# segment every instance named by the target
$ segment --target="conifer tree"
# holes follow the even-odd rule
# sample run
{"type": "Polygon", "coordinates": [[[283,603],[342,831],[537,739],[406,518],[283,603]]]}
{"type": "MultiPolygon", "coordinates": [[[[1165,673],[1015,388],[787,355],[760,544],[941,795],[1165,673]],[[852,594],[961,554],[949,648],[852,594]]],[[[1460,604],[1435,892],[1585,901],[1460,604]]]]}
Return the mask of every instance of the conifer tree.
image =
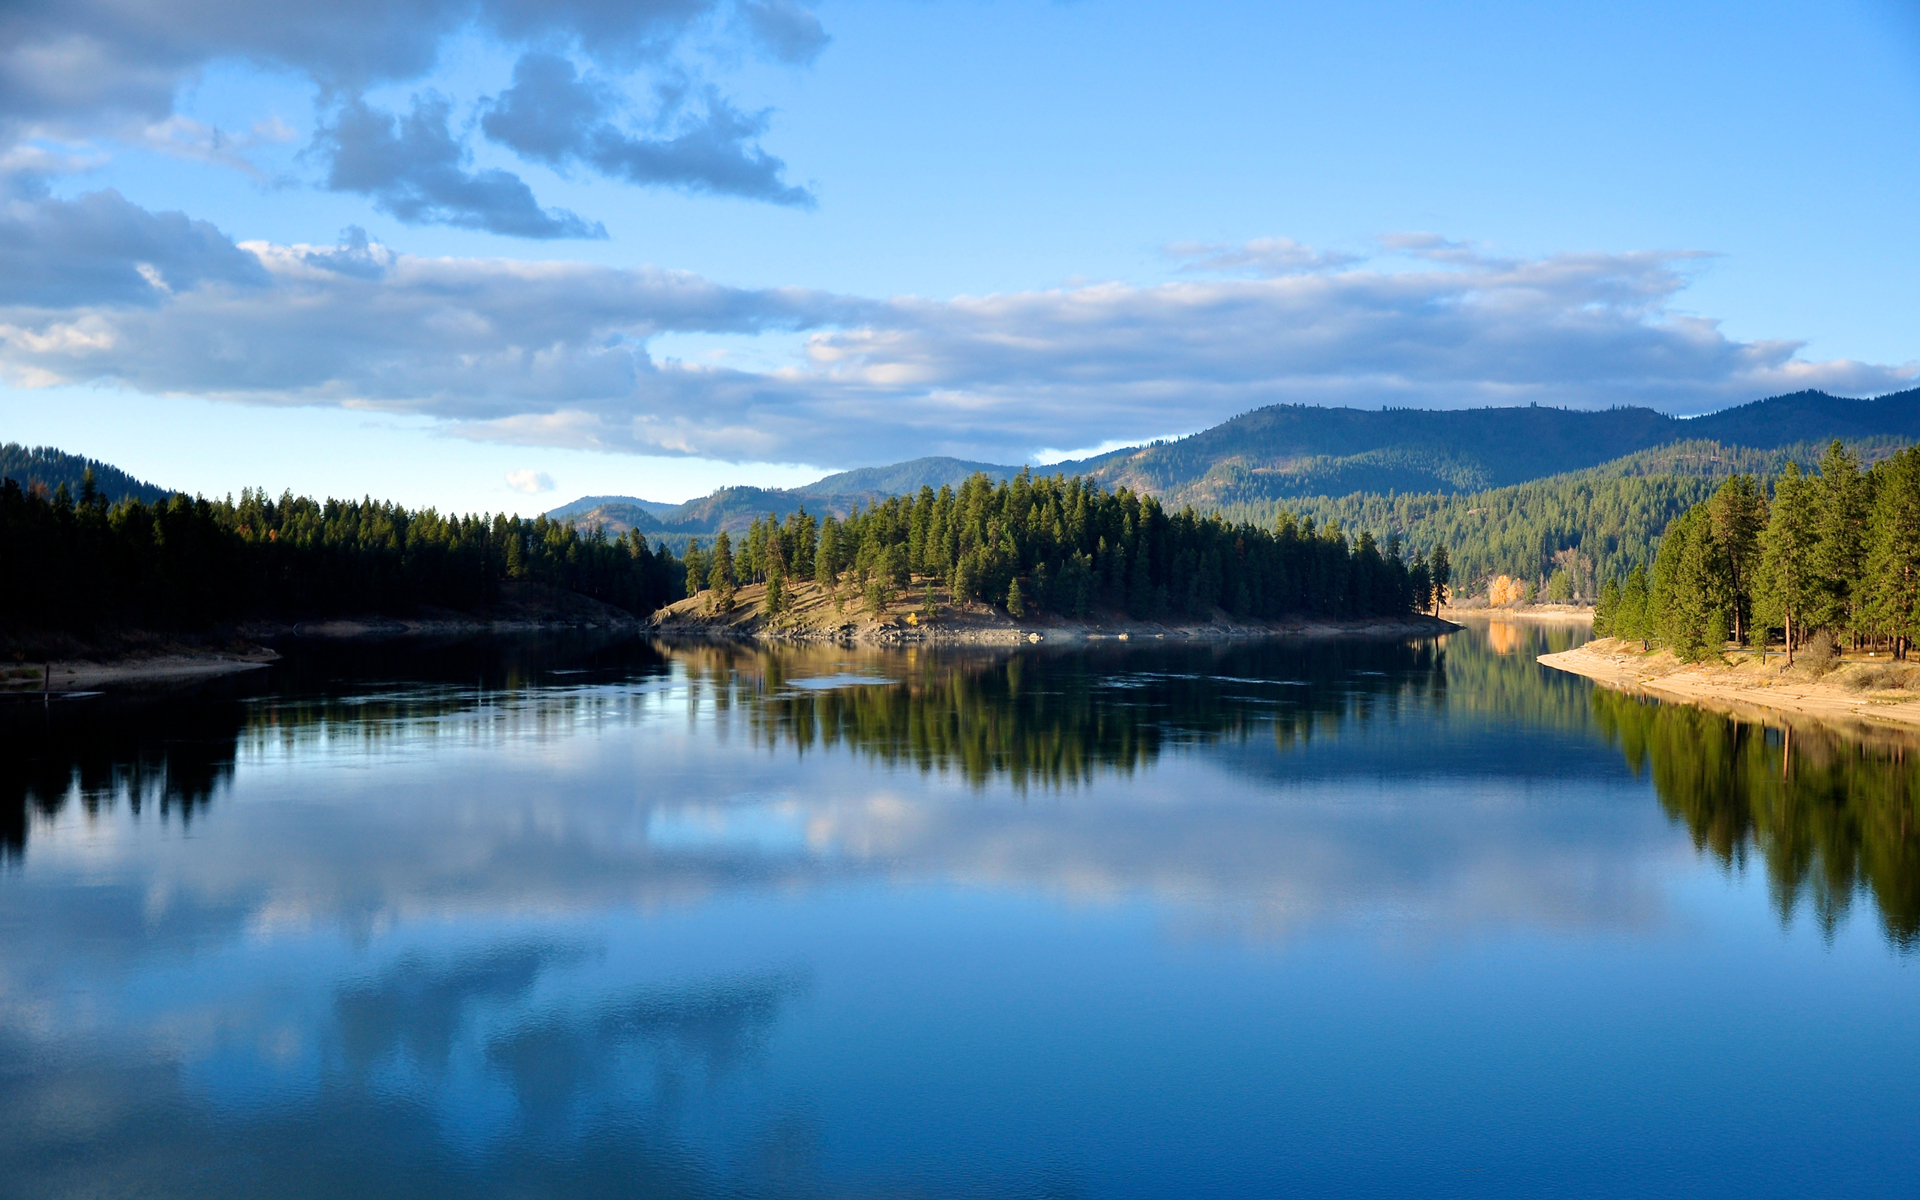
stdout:
{"type": "Polygon", "coordinates": [[[1822,459],[1819,478],[1813,489],[1816,527],[1812,567],[1816,590],[1817,611],[1813,616],[1813,624],[1832,624],[1857,631],[1856,583],[1864,576],[1866,548],[1865,525],[1871,506],[1870,486],[1860,473],[1858,459],[1836,438],[1822,459]]]}
{"type": "Polygon", "coordinates": [[[712,595],[710,606],[716,613],[725,614],[732,611],[736,586],[735,566],[729,535],[723,530],[718,535],[711,558],[708,585],[712,595]]]}
{"type": "Polygon", "coordinates": [[[838,599],[838,578],[840,547],[840,524],[830,513],[824,520],[820,529],[818,546],[815,552],[814,569],[814,579],[837,603],[838,599]]]}
{"type": "Polygon", "coordinates": [[[1711,518],[1697,508],[1671,522],[1663,536],[1654,571],[1653,604],[1661,620],[1655,632],[1672,646],[1676,654],[1686,661],[1697,661],[1720,652],[1725,642],[1728,601],[1723,551],[1715,538],[1711,518]]]}
{"type": "Polygon", "coordinates": [[[1764,494],[1749,475],[1735,475],[1723,483],[1708,504],[1713,534],[1725,567],[1729,614],[1735,641],[1745,643],[1747,622],[1752,610],[1752,595],[1760,557],[1760,536],[1767,523],[1767,506],[1764,494]]]}
{"type": "Polygon", "coordinates": [[[685,597],[697,596],[706,586],[710,565],[701,549],[697,539],[689,539],[684,558],[684,578],[683,585],[685,597]]]}
{"type": "Polygon", "coordinates": [[[1006,599],[1006,607],[1009,614],[1016,618],[1024,617],[1027,609],[1019,578],[1015,576],[1010,583],[1006,599]]]}
{"type": "Polygon", "coordinates": [[[1614,637],[1641,640],[1644,648],[1650,635],[1648,608],[1649,590],[1645,568],[1637,564],[1631,571],[1621,591],[1619,607],[1613,621],[1614,637]]]}
{"type": "Polygon", "coordinates": [[[1871,524],[1872,539],[1869,552],[1867,609],[1873,629],[1891,639],[1893,654],[1906,659],[1916,636],[1920,636],[1920,447],[1912,447],[1876,466],[1875,473],[1881,475],[1875,490],[1875,508],[1871,524]]]}
{"type": "Polygon", "coordinates": [[[1452,576],[1452,569],[1446,544],[1442,543],[1435,547],[1430,562],[1430,571],[1433,587],[1433,612],[1437,615],[1438,607],[1445,601],[1452,576]]]}
{"type": "Polygon", "coordinates": [[[1593,631],[1596,638],[1620,636],[1617,626],[1621,596],[1619,581],[1609,576],[1601,585],[1594,609],[1593,631]]]}
{"type": "Polygon", "coordinates": [[[1810,607],[1817,602],[1812,561],[1817,540],[1815,502],[1812,489],[1795,464],[1789,463],[1775,485],[1768,525],[1762,539],[1762,552],[1756,597],[1760,619],[1783,628],[1788,661],[1791,666],[1796,641],[1804,637],[1804,628],[1810,607]]]}

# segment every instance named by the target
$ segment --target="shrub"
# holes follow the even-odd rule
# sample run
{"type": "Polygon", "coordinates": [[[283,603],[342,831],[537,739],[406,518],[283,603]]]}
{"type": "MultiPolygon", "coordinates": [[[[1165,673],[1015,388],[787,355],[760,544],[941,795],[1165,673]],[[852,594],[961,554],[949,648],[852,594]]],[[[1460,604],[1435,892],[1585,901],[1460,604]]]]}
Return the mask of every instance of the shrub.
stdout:
{"type": "Polygon", "coordinates": [[[1840,646],[1830,631],[1824,628],[1815,632],[1805,645],[1799,658],[1813,676],[1824,675],[1836,665],[1840,657],[1840,646]]]}

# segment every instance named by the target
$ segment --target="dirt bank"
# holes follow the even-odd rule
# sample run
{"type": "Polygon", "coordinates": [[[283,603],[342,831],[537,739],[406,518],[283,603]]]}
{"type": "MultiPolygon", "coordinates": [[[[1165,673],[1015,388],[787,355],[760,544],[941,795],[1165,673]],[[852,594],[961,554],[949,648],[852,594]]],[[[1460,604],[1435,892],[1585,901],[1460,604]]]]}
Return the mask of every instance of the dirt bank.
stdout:
{"type": "Polygon", "coordinates": [[[64,659],[38,664],[14,664],[0,669],[0,690],[10,694],[60,693],[165,686],[262,669],[281,656],[269,649],[256,648],[245,652],[192,651],[97,661],[85,658],[64,659]]]}
{"type": "Polygon", "coordinates": [[[1568,651],[1538,657],[1543,664],[1587,677],[1612,688],[1685,701],[1731,713],[1763,719],[1769,714],[1791,713],[1836,723],[1886,727],[1920,727],[1920,665],[1892,663],[1885,658],[1849,657],[1817,677],[1803,661],[1788,669],[1783,655],[1730,651],[1721,662],[1685,664],[1666,651],[1642,652],[1639,643],[1605,637],[1568,651]]]}
{"type": "Polygon", "coordinates": [[[1493,607],[1484,605],[1476,606],[1445,606],[1439,612],[1443,619],[1457,622],[1476,619],[1507,620],[1525,620],[1592,624],[1594,609],[1590,606],[1544,604],[1493,607]]]}
{"type": "Polygon", "coordinates": [[[1244,621],[1217,610],[1212,621],[1136,621],[1110,614],[1082,620],[1030,613],[1018,619],[998,608],[976,603],[953,605],[944,592],[936,591],[930,606],[922,583],[876,614],[842,588],[838,602],[817,584],[807,583],[794,587],[787,610],[770,618],[765,612],[765,585],[738,588],[730,612],[714,613],[710,593],[683,600],[652,615],[654,631],[666,638],[742,639],[853,644],[905,644],[1006,645],[1039,642],[1168,639],[1219,641],[1275,637],[1427,636],[1459,628],[1447,621],[1421,616],[1341,621],[1302,618],[1295,621],[1244,621]]]}

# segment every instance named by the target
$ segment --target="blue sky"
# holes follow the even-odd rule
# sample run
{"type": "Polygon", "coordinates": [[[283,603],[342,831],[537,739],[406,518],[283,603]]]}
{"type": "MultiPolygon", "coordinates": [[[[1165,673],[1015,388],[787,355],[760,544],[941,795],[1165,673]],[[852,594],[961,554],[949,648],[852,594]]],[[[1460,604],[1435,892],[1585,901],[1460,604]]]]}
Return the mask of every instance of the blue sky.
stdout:
{"type": "Polygon", "coordinates": [[[254,484],[469,509],[535,511],[589,492],[681,499],[728,482],[794,484],[832,469],[942,452],[1007,462],[1191,431],[1262,403],[1639,403],[1690,413],[1809,385],[1859,395],[1907,387],[1919,371],[1920,5],[1880,0],[1812,4],[1548,6],[845,2],[347,0],[318,14],[273,0],[130,5],[123,0],[24,0],[0,24],[0,437],[86,452],[168,485],[216,493],[254,484]]]}

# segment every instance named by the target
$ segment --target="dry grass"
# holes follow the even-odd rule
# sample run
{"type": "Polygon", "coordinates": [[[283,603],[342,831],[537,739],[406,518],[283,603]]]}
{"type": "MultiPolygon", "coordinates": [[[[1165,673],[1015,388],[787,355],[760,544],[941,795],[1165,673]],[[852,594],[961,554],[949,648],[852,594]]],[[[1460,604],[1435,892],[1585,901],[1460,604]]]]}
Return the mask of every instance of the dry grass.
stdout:
{"type": "Polygon", "coordinates": [[[1920,669],[1909,665],[1888,662],[1859,665],[1849,671],[1837,681],[1850,692],[1910,690],[1920,675],[1920,669]]]}

